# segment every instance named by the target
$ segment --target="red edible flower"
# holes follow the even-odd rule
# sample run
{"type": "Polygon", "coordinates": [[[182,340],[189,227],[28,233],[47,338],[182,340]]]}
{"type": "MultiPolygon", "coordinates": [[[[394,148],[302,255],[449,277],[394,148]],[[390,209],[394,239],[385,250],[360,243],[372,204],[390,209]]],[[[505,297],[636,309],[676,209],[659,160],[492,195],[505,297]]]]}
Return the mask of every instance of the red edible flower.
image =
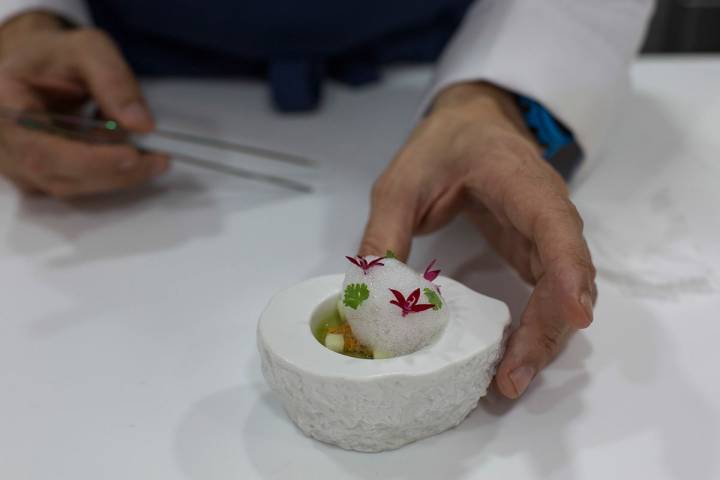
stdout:
{"type": "Polygon", "coordinates": [[[369,262],[362,256],[353,257],[347,256],[345,257],[352,263],[362,269],[364,274],[367,274],[368,270],[376,266],[384,266],[382,262],[386,257],[380,257],[373,260],[369,262]]]}
{"type": "Polygon", "coordinates": [[[431,282],[433,282],[439,275],[441,271],[439,269],[435,270],[431,270],[434,265],[436,262],[436,260],[433,260],[428,266],[425,270],[423,277],[427,280],[431,282]]]}
{"type": "Polygon", "coordinates": [[[390,288],[390,290],[395,297],[395,300],[391,300],[390,303],[399,307],[402,309],[402,316],[404,317],[411,313],[417,313],[434,308],[434,304],[418,304],[420,297],[420,288],[416,288],[406,299],[401,292],[390,288]]]}

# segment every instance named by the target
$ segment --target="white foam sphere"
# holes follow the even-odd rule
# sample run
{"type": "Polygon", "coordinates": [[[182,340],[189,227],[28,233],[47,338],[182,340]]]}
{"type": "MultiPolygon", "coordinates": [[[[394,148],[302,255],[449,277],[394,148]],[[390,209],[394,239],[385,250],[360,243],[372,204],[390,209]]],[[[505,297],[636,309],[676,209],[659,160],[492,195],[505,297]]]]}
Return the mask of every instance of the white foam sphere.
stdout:
{"type": "Polygon", "coordinates": [[[449,308],[442,297],[441,289],[400,261],[390,258],[367,257],[363,258],[356,257],[356,262],[360,263],[364,260],[370,268],[364,268],[353,263],[348,266],[343,284],[343,294],[339,307],[341,316],[347,320],[356,338],[373,351],[391,357],[409,354],[419,350],[434,342],[444,330],[450,317],[449,308]],[[350,287],[349,302],[344,296],[350,287]],[[399,296],[391,290],[398,292],[399,296]]]}

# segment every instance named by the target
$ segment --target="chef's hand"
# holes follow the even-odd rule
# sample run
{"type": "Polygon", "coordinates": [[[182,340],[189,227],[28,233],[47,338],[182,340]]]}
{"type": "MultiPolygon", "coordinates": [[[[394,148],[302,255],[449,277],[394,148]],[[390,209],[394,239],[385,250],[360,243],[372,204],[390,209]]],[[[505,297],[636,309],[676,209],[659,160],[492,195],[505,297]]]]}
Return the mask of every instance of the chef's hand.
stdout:
{"type": "MultiPolygon", "coordinates": [[[[91,98],[97,103],[105,116],[117,119],[122,126],[138,133],[153,130],[153,118],[144,100],[138,83],[111,39],[100,31],[89,29],[66,29],[59,19],[45,13],[28,13],[15,18],[0,26],[0,107],[37,111],[72,111],[91,98]]],[[[44,192],[57,197],[72,197],[98,193],[135,186],[166,170],[169,160],[163,155],[141,153],[129,146],[97,146],[27,130],[7,120],[0,120],[0,172],[24,190],[44,192]]]]}
{"type": "Polygon", "coordinates": [[[491,245],[534,289],[517,328],[510,336],[504,356],[497,370],[496,383],[501,393],[514,399],[523,394],[534,377],[557,355],[572,332],[591,325],[596,294],[595,271],[589,250],[583,236],[583,222],[570,199],[564,181],[541,156],[539,148],[525,128],[520,112],[509,94],[489,84],[473,83],[450,87],[439,95],[430,114],[417,126],[407,142],[375,184],[372,193],[371,212],[359,253],[380,255],[390,248],[402,259],[408,256],[413,235],[431,232],[440,228],[461,212],[471,218],[491,245]]]}

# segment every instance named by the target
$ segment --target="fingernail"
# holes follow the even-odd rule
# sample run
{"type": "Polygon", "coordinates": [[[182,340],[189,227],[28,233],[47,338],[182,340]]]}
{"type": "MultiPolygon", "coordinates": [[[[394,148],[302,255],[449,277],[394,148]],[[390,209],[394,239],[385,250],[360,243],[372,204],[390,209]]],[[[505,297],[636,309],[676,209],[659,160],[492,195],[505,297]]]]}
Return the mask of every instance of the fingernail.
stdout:
{"type": "Polygon", "coordinates": [[[137,159],[131,158],[126,158],[128,159],[123,159],[118,165],[118,170],[123,171],[127,171],[132,169],[136,167],[137,165],[137,159]]]}
{"type": "Polygon", "coordinates": [[[122,111],[122,115],[124,122],[131,125],[131,126],[144,125],[152,122],[152,117],[147,107],[142,102],[134,102],[124,107],[122,111]]]}
{"type": "Polygon", "coordinates": [[[584,292],[580,297],[579,301],[585,310],[588,318],[589,322],[592,322],[593,318],[593,305],[592,298],[589,292],[584,292]]]}
{"type": "Polygon", "coordinates": [[[163,158],[159,158],[154,161],[151,170],[151,176],[157,176],[163,174],[169,167],[169,163],[167,159],[163,158]]]}
{"type": "Polygon", "coordinates": [[[515,388],[518,397],[522,395],[525,392],[536,373],[534,368],[530,366],[524,365],[513,370],[509,375],[509,377],[515,388]]]}

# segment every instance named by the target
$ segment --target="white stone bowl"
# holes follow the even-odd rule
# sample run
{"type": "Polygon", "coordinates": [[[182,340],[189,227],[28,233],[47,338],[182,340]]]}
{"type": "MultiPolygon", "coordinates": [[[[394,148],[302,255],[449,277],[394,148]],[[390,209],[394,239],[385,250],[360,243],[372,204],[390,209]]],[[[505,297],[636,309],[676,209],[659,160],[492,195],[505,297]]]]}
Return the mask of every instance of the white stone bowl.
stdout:
{"type": "Polygon", "coordinates": [[[357,359],[333,352],[317,341],[310,326],[336,307],[344,275],[329,275],[308,280],[275,295],[261,316],[258,326],[258,346],[261,356],[263,374],[290,417],[305,434],[318,440],[351,450],[377,452],[397,448],[456,426],[475,408],[480,398],[485,395],[502,352],[504,333],[510,322],[509,310],[504,303],[477,293],[450,278],[440,277],[436,282],[441,288],[446,304],[451,310],[447,329],[435,343],[410,355],[380,360],[357,359]]]}

